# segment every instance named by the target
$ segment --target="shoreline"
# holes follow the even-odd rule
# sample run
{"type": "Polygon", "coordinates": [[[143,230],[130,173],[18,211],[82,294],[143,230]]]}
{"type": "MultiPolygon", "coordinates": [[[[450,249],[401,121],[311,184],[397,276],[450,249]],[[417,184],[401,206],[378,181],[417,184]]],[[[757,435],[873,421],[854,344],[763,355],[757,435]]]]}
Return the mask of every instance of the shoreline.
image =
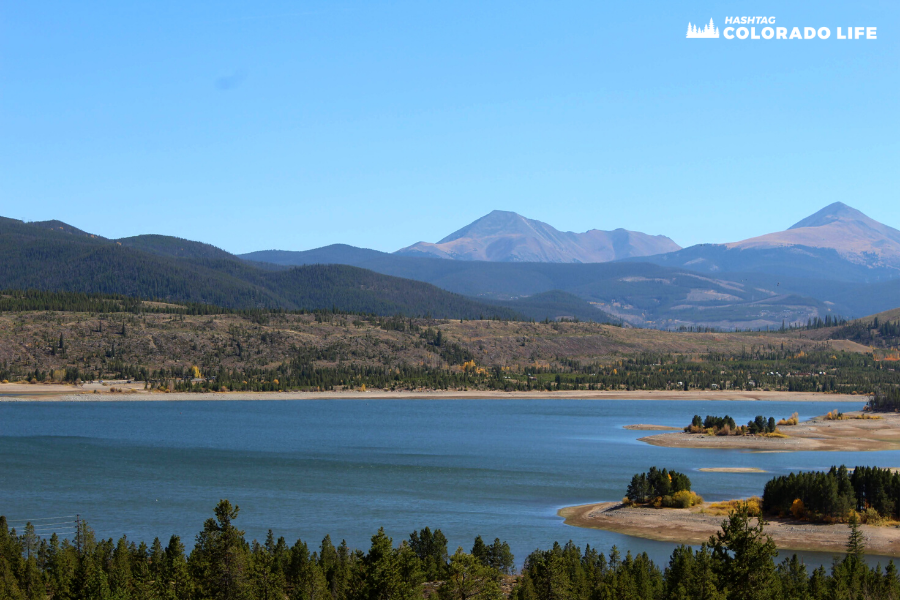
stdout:
{"type": "MultiPolygon", "coordinates": [[[[603,502],[561,508],[557,512],[567,526],[605,530],[635,537],[679,544],[700,545],[721,529],[721,524],[727,517],[720,515],[703,514],[703,505],[689,509],[627,508],[619,502],[603,502]]],[[[846,524],[817,524],[780,519],[770,519],[765,530],[780,550],[845,553],[849,530],[846,524]]],[[[900,537],[895,527],[860,525],[868,554],[895,557],[900,557],[900,537]]]]}
{"type": "MultiPolygon", "coordinates": [[[[434,390],[394,391],[373,390],[364,392],[356,391],[294,392],[211,392],[207,393],[175,392],[168,393],[137,390],[128,393],[110,392],[96,385],[86,389],[57,384],[0,384],[0,402],[32,401],[78,401],[87,402],[120,401],[213,401],[363,399],[369,400],[388,399],[406,399],[489,400],[493,399],[644,400],[740,401],[825,402],[866,402],[869,396],[846,394],[830,394],[817,392],[747,391],[702,391],[689,392],[644,390],[622,391],[565,391],[549,392],[542,390],[527,392],[434,390]],[[93,394],[94,389],[104,391],[93,394]]],[[[128,387],[111,382],[112,387],[128,387]]]]}
{"type": "Polygon", "coordinates": [[[866,413],[855,411],[846,413],[849,418],[842,420],[828,420],[823,417],[816,417],[792,426],[788,426],[778,429],[785,437],[741,436],[719,436],[700,433],[665,433],[641,437],[638,441],[659,447],[705,449],[727,449],[757,452],[830,451],[879,451],[900,449],[900,413],[879,413],[876,418],[852,418],[866,413]]]}

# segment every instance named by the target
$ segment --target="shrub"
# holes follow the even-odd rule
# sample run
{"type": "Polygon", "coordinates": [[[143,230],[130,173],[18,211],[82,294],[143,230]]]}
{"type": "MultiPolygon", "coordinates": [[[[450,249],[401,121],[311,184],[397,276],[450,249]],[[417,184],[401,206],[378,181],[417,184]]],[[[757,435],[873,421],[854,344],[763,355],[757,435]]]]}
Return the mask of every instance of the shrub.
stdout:
{"type": "Polygon", "coordinates": [[[793,412],[790,418],[786,419],[782,419],[777,422],[777,426],[794,426],[798,425],[799,421],[799,416],[797,412],[793,412]]]}
{"type": "Polygon", "coordinates": [[[879,525],[883,523],[884,519],[879,513],[878,511],[873,508],[869,507],[862,513],[861,517],[861,521],[866,524],[871,525],[879,525]]]}
{"type": "Polygon", "coordinates": [[[703,503],[703,498],[694,492],[685,490],[682,490],[671,495],[663,497],[661,502],[662,506],[670,508],[689,508],[703,503]]]}
{"type": "Polygon", "coordinates": [[[793,501],[793,502],[790,508],[791,513],[795,519],[802,519],[806,515],[806,511],[802,500],[798,498],[793,501]]]}
{"type": "Polygon", "coordinates": [[[761,507],[762,505],[762,499],[758,497],[753,497],[743,500],[732,500],[714,503],[708,506],[703,512],[708,514],[727,515],[741,508],[746,508],[749,516],[754,517],[759,517],[762,513],[761,507]]]}

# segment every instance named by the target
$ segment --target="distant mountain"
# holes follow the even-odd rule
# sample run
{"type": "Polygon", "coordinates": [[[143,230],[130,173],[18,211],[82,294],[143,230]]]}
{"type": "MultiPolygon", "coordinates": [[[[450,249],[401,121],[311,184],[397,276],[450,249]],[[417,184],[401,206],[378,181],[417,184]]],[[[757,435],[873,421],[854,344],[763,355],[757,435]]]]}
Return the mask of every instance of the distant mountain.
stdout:
{"type": "Polygon", "coordinates": [[[555,320],[568,319],[573,320],[603,322],[621,324],[623,320],[597,308],[589,302],[573,294],[557,290],[553,290],[527,296],[514,300],[494,301],[493,303],[513,309],[525,316],[540,321],[546,319],[555,320]]]}
{"type": "Polygon", "coordinates": [[[232,308],[336,309],[385,315],[402,314],[412,316],[429,315],[442,318],[516,317],[520,314],[507,307],[482,302],[443,290],[431,284],[381,274],[355,267],[339,265],[315,265],[285,269],[262,268],[209,245],[165,236],[140,236],[117,241],[104,239],[56,222],[50,226],[0,218],[0,289],[31,289],[116,294],[173,301],[207,303],[232,308]]]}
{"type": "MultiPolygon", "coordinates": [[[[515,263],[452,260],[406,256],[335,246],[301,252],[280,252],[274,256],[284,264],[317,264],[342,261],[378,272],[431,283],[441,288],[485,301],[498,301],[527,315],[534,315],[528,307],[539,307],[557,318],[567,316],[587,320],[593,315],[606,313],[633,325],[661,328],[677,327],[681,325],[706,325],[724,328],[754,328],[781,325],[782,321],[805,323],[808,318],[833,314],[859,314],[843,303],[827,304],[808,295],[781,288],[774,277],[770,283],[730,281],[680,268],[667,267],[641,262],[618,262],[583,264],[515,263]]],[[[261,255],[255,253],[247,256],[259,259],[261,255]]],[[[853,303],[855,298],[842,298],[853,303]]],[[[605,315],[592,320],[605,320],[605,315]]]]}
{"type": "Polygon", "coordinates": [[[840,202],[836,202],[795,224],[785,231],[763,235],[727,245],[728,248],[751,249],[763,249],[796,246],[835,250],[845,260],[873,268],[885,268],[900,269],[900,231],[871,219],[861,212],[840,202]]]}
{"type": "Polygon", "coordinates": [[[421,242],[397,251],[398,255],[440,258],[456,260],[502,262],[596,263],[675,251],[681,247],[666,236],[655,236],[619,229],[612,231],[591,230],[583,233],[561,232],[546,223],[526,218],[513,212],[495,210],[436,243],[421,242]]]}
{"type": "Polygon", "coordinates": [[[342,264],[357,265],[367,261],[390,255],[384,252],[356,247],[344,244],[334,244],[328,246],[306,251],[263,250],[240,255],[241,259],[287,266],[292,266],[310,264],[342,264]]]}
{"type": "Polygon", "coordinates": [[[859,211],[841,203],[835,203],[797,223],[787,230],[728,244],[701,244],[670,253],[642,258],[638,260],[661,265],[684,268],[725,278],[734,278],[732,274],[764,274],[779,277],[782,283],[794,284],[793,279],[869,283],[888,280],[900,277],[900,231],[873,220],[859,211]]]}

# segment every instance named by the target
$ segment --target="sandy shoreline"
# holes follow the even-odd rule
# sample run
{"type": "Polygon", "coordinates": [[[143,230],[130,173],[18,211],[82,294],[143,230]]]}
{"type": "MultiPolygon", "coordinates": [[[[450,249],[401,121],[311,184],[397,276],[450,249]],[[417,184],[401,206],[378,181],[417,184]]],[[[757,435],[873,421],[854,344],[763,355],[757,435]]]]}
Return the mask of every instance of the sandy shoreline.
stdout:
{"type": "MultiPolygon", "coordinates": [[[[701,513],[702,506],[689,509],[628,508],[617,501],[561,508],[557,514],[565,519],[566,525],[612,531],[631,536],[660,541],[698,545],[704,542],[721,529],[721,523],[726,517],[701,513]]],[[[784,520],[770,520],[766,529],[779,549],[786,550],[844,553],[849,533],[848,525],[816,524],[784,520]]],[[[879,527],[862,525],[861,530],[864,536],[867,554],[900,557],[900,531],[893,527],[879,527]]]]}
{"type": "Polygon", "coordinates": [[[110,383],[114,387],[132,388],[132,393],[109,393],[109,388],[94,384],[83,389],[68,385],[34,384],[0,384],[0,401],[158,401],[217,401],[335,399],[512,399],[573,399],[646,400],[702,400],[824,402],[866,402],[867,396],[802,392],[730,391],[696,391],[692,392],[662,391],[570,391],[548,392],[543,390],[528,392],[428,390],[406,391],[390,391],[374,390],[363,392],[355,391],[325,392],[236,392],[180,393],[146,392],[142,389],[143,385],[110,383]]]}
{"type": "Polygon", "coordinates": [[[699,468],[698,471],[703,472],[729,473],[733,474],[746,473],[767,473],[765,470],[753,467],[712,467],[708,468],[699,468]]]}
{"type": "MultiPolygon", "coordinates": [[[[716,436],[704,434],[669,433],[646,436],[638,440],[653,445],[665,447],[705,449],[732,449],[761,452],[818,451],[875,451],[900,449],[900,413],[878,413],[878,419],[863,419],[827,420],[823,417],[816,417],[793,426],[778,428],[787,437],[733,436],[716,436]]],[[[847,416],[865,415],[860,412],[847,412],[847,416]]]]}

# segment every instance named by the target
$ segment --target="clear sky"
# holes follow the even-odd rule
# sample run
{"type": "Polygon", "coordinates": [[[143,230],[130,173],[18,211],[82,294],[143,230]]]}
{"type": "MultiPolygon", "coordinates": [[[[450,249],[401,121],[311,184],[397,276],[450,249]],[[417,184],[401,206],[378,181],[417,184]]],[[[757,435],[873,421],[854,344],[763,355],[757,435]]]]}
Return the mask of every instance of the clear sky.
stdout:
{"type": "Polygon", "coordinates": [[[58,219],[109,238],[156,232],[205,241],[236,253],[271,248],[302,250],[339,242],[391,251],[421,240],[435,241],[493,209],[512,210],[567,231],[624,228],[669,236],[682,245],[733,241],[785,228],[833,201],[844,202],[893,227],[900,228],[900,115],[900,3],[893,0],[764,2],[346,2],[331,0],[319,2],[2,2],[0,10],[0,215],[27,220],[58,219]],[[830,27],[829,40],[686,40],[687,25],[747,15],[776,16],[776,26],[830,27]],[[876,26],[878,40],[836,40],[837,26],[876,26]]]}

